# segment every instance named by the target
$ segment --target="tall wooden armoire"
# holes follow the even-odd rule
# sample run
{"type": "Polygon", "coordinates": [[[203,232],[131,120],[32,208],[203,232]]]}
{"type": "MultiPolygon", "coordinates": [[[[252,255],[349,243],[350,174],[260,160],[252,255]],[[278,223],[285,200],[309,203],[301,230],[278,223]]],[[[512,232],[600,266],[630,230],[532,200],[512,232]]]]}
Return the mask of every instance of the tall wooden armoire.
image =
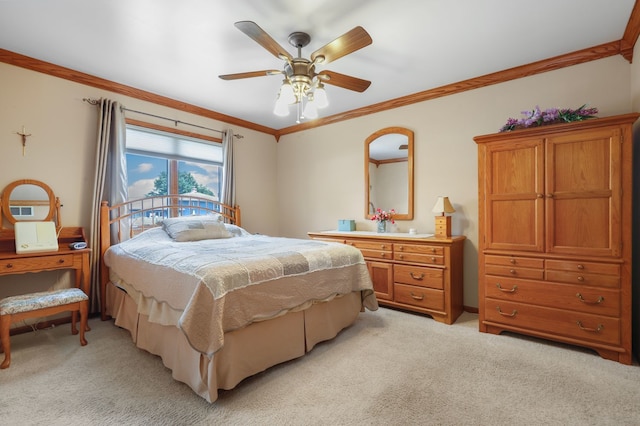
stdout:
{"type": "Polygon", "coordinates": [[[481,332],[499,333],[510,331],[590,348],[605,358],[628,364],[632,362],[631,302],[632,185],[632,125],[640,115],[632,114],[545,126],[475,137],[478,146],[479,210],[479,328],[481,332]]]}

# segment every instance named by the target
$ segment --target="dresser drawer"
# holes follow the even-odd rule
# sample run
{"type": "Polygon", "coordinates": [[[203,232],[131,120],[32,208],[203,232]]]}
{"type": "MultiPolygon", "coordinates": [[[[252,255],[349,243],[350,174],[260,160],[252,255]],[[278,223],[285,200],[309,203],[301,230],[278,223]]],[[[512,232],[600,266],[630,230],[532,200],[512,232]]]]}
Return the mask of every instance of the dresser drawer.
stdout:
{"type": "Polygon", "coordinates": [[[394,270],[394,282],[438,289],[443,289],[443,269],[438,269],[407,265],[395,265],[394,270]]]}
{"type": "Polygon", "coordinates": [[[351,240],[346,240],[345,243],[349,245],[353,246],[359,249],[373,250],[380,251],[391,251],[393,247],[393,244],[386,242],[373,241],[351,240]]]}
{"type": "Polygon", "coordinates": [[[613,345],[620,345],[620,319],[585,313],[537,306],[486,298],[485,307],[485,321],[518,329],[514,331],[536,331],[542,333],[546,336],[552,335],[572,339],[577,339],[584,342],[594,342],[613,345]]]}
{"type": "Polygon", "coordinates": [[[507,301],[527,303],[543,306],[552,307],[614,317],[620,316],[620,292],[617,290],[601,288],[590,288],[577,285],[521,280],[495,276],[485,276],[485,297],[507,301]]]}
{"type": "Polygon", "coordinates": [[[492,275],[496,275],[515,278],[528,279],[533,279],[542,280],[544,277],[544,269],[533,269],[521,267],[511,266],[505,266],[485,264],[485,273],[492,275]]]}
{"type": "Polygon", "coordinates": [[[0,260],[0,275],[19,272],[24,272],[45,270],[70,268],[73,264],[73,255],[53,255],[51,256],[41,256],[30,258],[16,258],[5,260],[0,260]]]}
{"type": "Polygon", "coordinates": [[[444,248],[441,246],[426,245],[408,244],[402,244],[396,243],[393,248],[395,252],[410,253],[427,255],[431,255],[444,256],[444,248]]]}
{"type": "Polygon", "coordinates": [[[590,286],[614,288],[620,288],[620,277],[618,276],[591,274],[576,272],[552,271],[546,271],[546,279],[549,281],[555,281],[567,283],[578,284],[586,286],[590,286]]]}
{"type": "Polygon", "coordinates": [[[399,303],[440,311],[444,311],[444,291],[409,285],[394,283],[394,300],[399,303]]]}
{"type": "Polygon", "coordinates": [[[510,256],[486,255],[485,258],[485,264],[507,266],[525,268],[539,269],[543,269],[544,265],[544,260],[542,259],[511,256],[510,256]]]}
{"type": "Polygon", "coordinates": [[[431,265],[444,265],[444,248],[440,246],[409,244],[394,244],[393,251],[394,249],[394,260],[400,261],[426,264],[431,265]]]}
{"type": "Polygon", "coordinates": [[[350,245],[359,249],[362,253],[365,258],[378,259],[383,259],[392,260],[393,258],[392,247],[394,246],[390,243],[384,242],[376,242],[356,240],[346,240],[345,244],[350,245]]]}

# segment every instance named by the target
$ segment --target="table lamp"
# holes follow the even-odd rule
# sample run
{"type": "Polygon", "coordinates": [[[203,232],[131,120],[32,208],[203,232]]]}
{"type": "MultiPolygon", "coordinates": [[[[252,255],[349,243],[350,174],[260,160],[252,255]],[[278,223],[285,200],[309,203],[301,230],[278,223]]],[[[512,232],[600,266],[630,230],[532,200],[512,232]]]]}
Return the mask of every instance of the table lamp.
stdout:
{"type": "Polygon", "coordinates": [[[432,210],[435,213],[440,214],[437,216],[435,216],[435,236],[438,238],[451,238],[451,216],[447,216],[446,213],[451,213],[455,212],[455,210],[449,201],[448,197],[439,196],[432,210]]]}

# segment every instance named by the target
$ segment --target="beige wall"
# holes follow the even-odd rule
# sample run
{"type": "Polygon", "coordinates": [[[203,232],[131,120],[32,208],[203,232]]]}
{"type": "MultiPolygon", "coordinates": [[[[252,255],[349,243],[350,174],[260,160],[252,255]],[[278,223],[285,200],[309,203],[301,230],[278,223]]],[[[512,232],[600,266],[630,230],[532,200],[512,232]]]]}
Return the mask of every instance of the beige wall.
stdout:
{"type": "Polygon", "coordinates": [[[464,278],[464,305],[477,307],[477,254],[478,240],[477,159],[473,136],[497,132],[509,117],[520,118],[520,111],[536,107],[578,107],[585,103],[599,108],[601,117],[631,112],[630,79],[630,65],[620,55],[564,69],[375,114],[282,137],[278,145],[278,191],[281,235],[293,237],[304,237],[308,231],[336,229],[338,219],[356,219],[358,230],[374,230],[374,224],[364,218],[364,140],[372,133],[381,128],[392,126],[403,126],[415,131],[415,220],[399,223],[399,231],[405,232],[411,227],[431,234],[434,230],[434,220],[431,209],[438,195],[448,195],[456,210],[452,220],[453,233],[466,235],[464,278]]]}
{"type": "MultiPolygon", "coordinates": [[[[476,147],[472,136],[496,132],[508,117],[519,117],[521,110],[536,107],[577,107],[585,103],[599,108],[601,116],[620,114],[640,109],[640,87],[638,65],[631,65],[618,56],[547,73],[284,136],[277,144],[273,137],[242,128],[233,129],[246,137],[237,144],[237,202],[242,207],[243,225],[251,232],[304,238],[309,230],[336,229],[338,219],[356,219],[358,229],[373,229],[373,224],[364,218],[364,140],[375,131],[388,126],[403,126],[415,131],[415,220],[397,224],[400,232],[416,227],[419,232],[433,232],[434,222],[431,209],[438,195],[448,195],[457,210],[453,217],[453,233],[466,235],[464,301],[466,306],[477,306],[477,180],[476,147]]],[[[50,185],[63,202],[63,225],[88,227],[97,114],[96,109],[81,99],[107,97],[122,102],[126,107],[218,129],[227,127],[222,123],[0,63],[0,189],[15,179],[30,178],[42,180],[50,185]],[[28,141],[26,155],[22,156],[19,137],[15,134],[24,124],[31,135],[28,141]]],[[[3,277],[0,281],[0,296],[20,292],[15,281],[3,277]],[[14,286],[1,285],[10,280],[14,286]]],[[[49,288],[59,280],[59,276],[51,276],[37,284],[49,288]]],[[[137,119],[151,121],[149,117],[131,116],[137,119]]],[[[155,120],[158,124],[167,125],[166,121],[155,120]]]]}
{"type": "MultiPolygon", "coordinates": [[[[0,191],[11,181],[27,178],[41,180],[50,186],[63,204],[61,215],[63,226],[82,226],[89,231],[98,108],[87,103],[82,99],[107,97],[121,102],[125,107],[211,128],[223,130],[227,127],[224,123],[174,110],[6,64],[0,62],[0,191]],[[21,131],[23,124],[32,136],[28,138],[25,157],[22,155],[21,140],[16,132],[21,131]]],[[[242,128],[233,128],[234,132],[245,136],[236,143],[237,167],[237,202],[242,208],[243,225],[252,232],[277,234],[278,230],[276,192],[276,155],[277,145],[274,137],[242,128]]],[[[60,286],[60,281],[69,278],[56,273],[0,278],[0,296],[24,292],[24,285],[32,285],[39,290],[60,286]]],[[[128,117],[171,127],[173,122],[127,113],[128,117]]],[[[202,132],[191,127],[180,125],[183,130],[202,132]]],[[[217,133],[208,132],[212,136],[221,136],[217,133]]]]}

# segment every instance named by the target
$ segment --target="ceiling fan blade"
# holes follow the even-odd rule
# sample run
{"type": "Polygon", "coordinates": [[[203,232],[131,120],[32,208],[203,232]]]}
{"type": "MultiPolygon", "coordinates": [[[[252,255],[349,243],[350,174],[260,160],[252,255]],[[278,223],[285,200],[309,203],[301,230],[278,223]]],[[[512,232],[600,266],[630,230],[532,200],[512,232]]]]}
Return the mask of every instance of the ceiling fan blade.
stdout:
{"type": "Polygon", "coordinates": [[[322,71],[318,76],[324,83],[329,84],[351,90],[359,92],[363,92],[369,87],[371,83],[370,81],[346,75],[331,71],[322,71]]]}
{"type": "Polygon", "coordinates": [[[286,58],[290,61],[294,59],[290,53],[289,53],[260,27],[254,21],[239,21],[234,24],[238,29],[254,40],[273,55],[281,59],[286,58]]]}
{"type": "Polygon", "coordinates": [[[261,70],[263,71],[258,71],[238,73],[232,74],[223,75],[219,75],[219,78],[226,80],[231,80],[247,78],[259,77],[273,75],[281,74],[284,72],[280,70],[261,70]]]}
{"type": "Polygon", "coordinates": [[[373,42],[370,36],[362,27],[358,26],[312,53],[311,60],[315,61],[317,57],[322,56],[324,57],[324,64],[334,61],[344,56],[367,46],[373,42]]]}

